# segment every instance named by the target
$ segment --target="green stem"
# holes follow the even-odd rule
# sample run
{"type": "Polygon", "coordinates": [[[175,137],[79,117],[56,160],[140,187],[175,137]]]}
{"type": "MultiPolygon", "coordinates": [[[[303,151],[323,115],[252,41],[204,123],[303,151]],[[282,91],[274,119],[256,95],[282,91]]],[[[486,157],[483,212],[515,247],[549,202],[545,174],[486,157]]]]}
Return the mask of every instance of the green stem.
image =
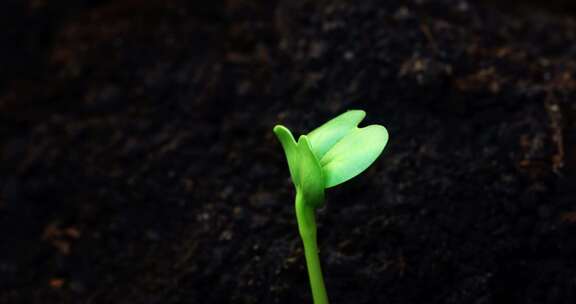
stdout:
{"type": "Polygon", "coordinates": [[[301,193],[301,191],[297,190],[296,199],[296,213],[299,230],[304,246],[305,255],[314,304],[328,304],[328,299],[323,278],[319,259],[317,243],[317,230],[315,218],[315,210],[306,203],[301,193]]]}

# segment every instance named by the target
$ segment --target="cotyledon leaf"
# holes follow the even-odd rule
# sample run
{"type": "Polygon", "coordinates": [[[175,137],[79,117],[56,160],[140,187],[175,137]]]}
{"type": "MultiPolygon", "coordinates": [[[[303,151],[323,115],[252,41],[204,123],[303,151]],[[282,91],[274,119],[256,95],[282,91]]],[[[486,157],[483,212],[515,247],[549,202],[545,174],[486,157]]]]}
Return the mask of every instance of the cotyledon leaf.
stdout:
{"type": "Polygon", "coordinates": [[[300,157],[299,171],[297,174],[300,181],[294,181],[297,185],[298,190],[301,191],[306,203],[315,208],[321,207],[324,203],[325,189],[324,178],[322,169],[318,160],[312,151],[307,136],[301,135],[298,141],[298,150],[300,157]]]}
{"type": "Polygon", "coordinates": [[[372,125],[362,128],[357,128],[349,133],[341,139],[321,158],[320,162],[322,167],[326,189],[340,184],[358,175],[372,164],[382,152],[388,140],[388,132],[383,126],[377,125],[372,125]]]}
{"type": "Polygon", "coordinates": [[[356,128],[359,123],[363,120],[366,114],[363,110],[350,110],[330,120],[314,130],[307,134],[311,146],[314,153],[320,161],[333,145],[344,137],[347,133],[356,128]]]}
{"type": "Polygon", "coordinates": [[[290,130],[285,127],[281,125],[276,125],[273,130],[280,142],[284,150],[285,154],[287,160],[292,181],[296,184],[299,179],[298,175],[300,160],[300,156],[297,148],[297,144],[290,130]]]}

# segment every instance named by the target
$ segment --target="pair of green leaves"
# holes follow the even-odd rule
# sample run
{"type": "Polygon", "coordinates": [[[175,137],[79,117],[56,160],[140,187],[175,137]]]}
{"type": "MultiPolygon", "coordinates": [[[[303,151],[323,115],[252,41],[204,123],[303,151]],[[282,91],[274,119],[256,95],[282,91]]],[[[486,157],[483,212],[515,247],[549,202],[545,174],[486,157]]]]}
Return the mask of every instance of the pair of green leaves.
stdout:
{"type": "Polygon", "coordinates": [[[358,125],[364,118],[366,114],[363,110],[352,110],[339,115],[306,135],[301,135],[296,143],[291,131],[282,125],[274,126],[274,131],[283,146],[287,159],[292,180],[296,188],[303,196],[304,200],[314,208],[320,207],[324,201],[324,189],[336,186],[358,175],[374,162],[384,149],[388,140],[388,131],[381,125],[372,125],[358,129],[358,125]]]}

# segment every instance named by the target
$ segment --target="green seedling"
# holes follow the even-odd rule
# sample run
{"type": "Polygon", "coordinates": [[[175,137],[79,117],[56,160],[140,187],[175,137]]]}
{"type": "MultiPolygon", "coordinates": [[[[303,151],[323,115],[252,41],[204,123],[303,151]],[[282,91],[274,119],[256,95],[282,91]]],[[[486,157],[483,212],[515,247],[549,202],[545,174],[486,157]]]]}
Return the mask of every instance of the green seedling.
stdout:
{"type": "Polygon", "coordinates": [[[281,143],[285,152],[291,177],[296,189],[295,209],[300,236],[303,242],[308,272],[313,298],[315,304],[328,304],[328,299],[321,270],[318,253],[315,209],[323,206],[325,199],[325,189],[336,186],[349,180],[362,172],[372,164],[382,152],[388,140],[388,132],[382,125],[372,125],[358,129],[358,124],[363,120],[366,114],[361,110],[352,110],[339,115],[306,135],[301,135],[296,143],[291,131],[282,125],[275,126],[274,131],[281,143]]]}

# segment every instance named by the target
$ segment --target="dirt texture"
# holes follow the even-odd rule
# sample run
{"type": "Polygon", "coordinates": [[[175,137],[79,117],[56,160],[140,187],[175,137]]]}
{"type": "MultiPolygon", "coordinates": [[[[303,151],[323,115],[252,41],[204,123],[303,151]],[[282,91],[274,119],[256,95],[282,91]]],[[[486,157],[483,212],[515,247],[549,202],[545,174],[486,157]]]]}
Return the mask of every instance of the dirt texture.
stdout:
{"type": "Polygon", "coordinates": [[[294,191],[281,147],[271,130],[279,122],[301,135],[347,109],[364,109],[368,115],[364,124],[377,123],[387,126],[391,139],[383,155],[362,176],[327,192],[327,206],[318,212],[320,254],[331,303],[446,304],[574,304],[576,299],[576,18],[547,11],[503,9],[493,5],[461,0],[351,1],[213,1],[201,4],[185,0],[57,1],[8,1],[1,13],[0,86],[0,303],[311,303],[304,257],[294,214],[294,191]]]}

